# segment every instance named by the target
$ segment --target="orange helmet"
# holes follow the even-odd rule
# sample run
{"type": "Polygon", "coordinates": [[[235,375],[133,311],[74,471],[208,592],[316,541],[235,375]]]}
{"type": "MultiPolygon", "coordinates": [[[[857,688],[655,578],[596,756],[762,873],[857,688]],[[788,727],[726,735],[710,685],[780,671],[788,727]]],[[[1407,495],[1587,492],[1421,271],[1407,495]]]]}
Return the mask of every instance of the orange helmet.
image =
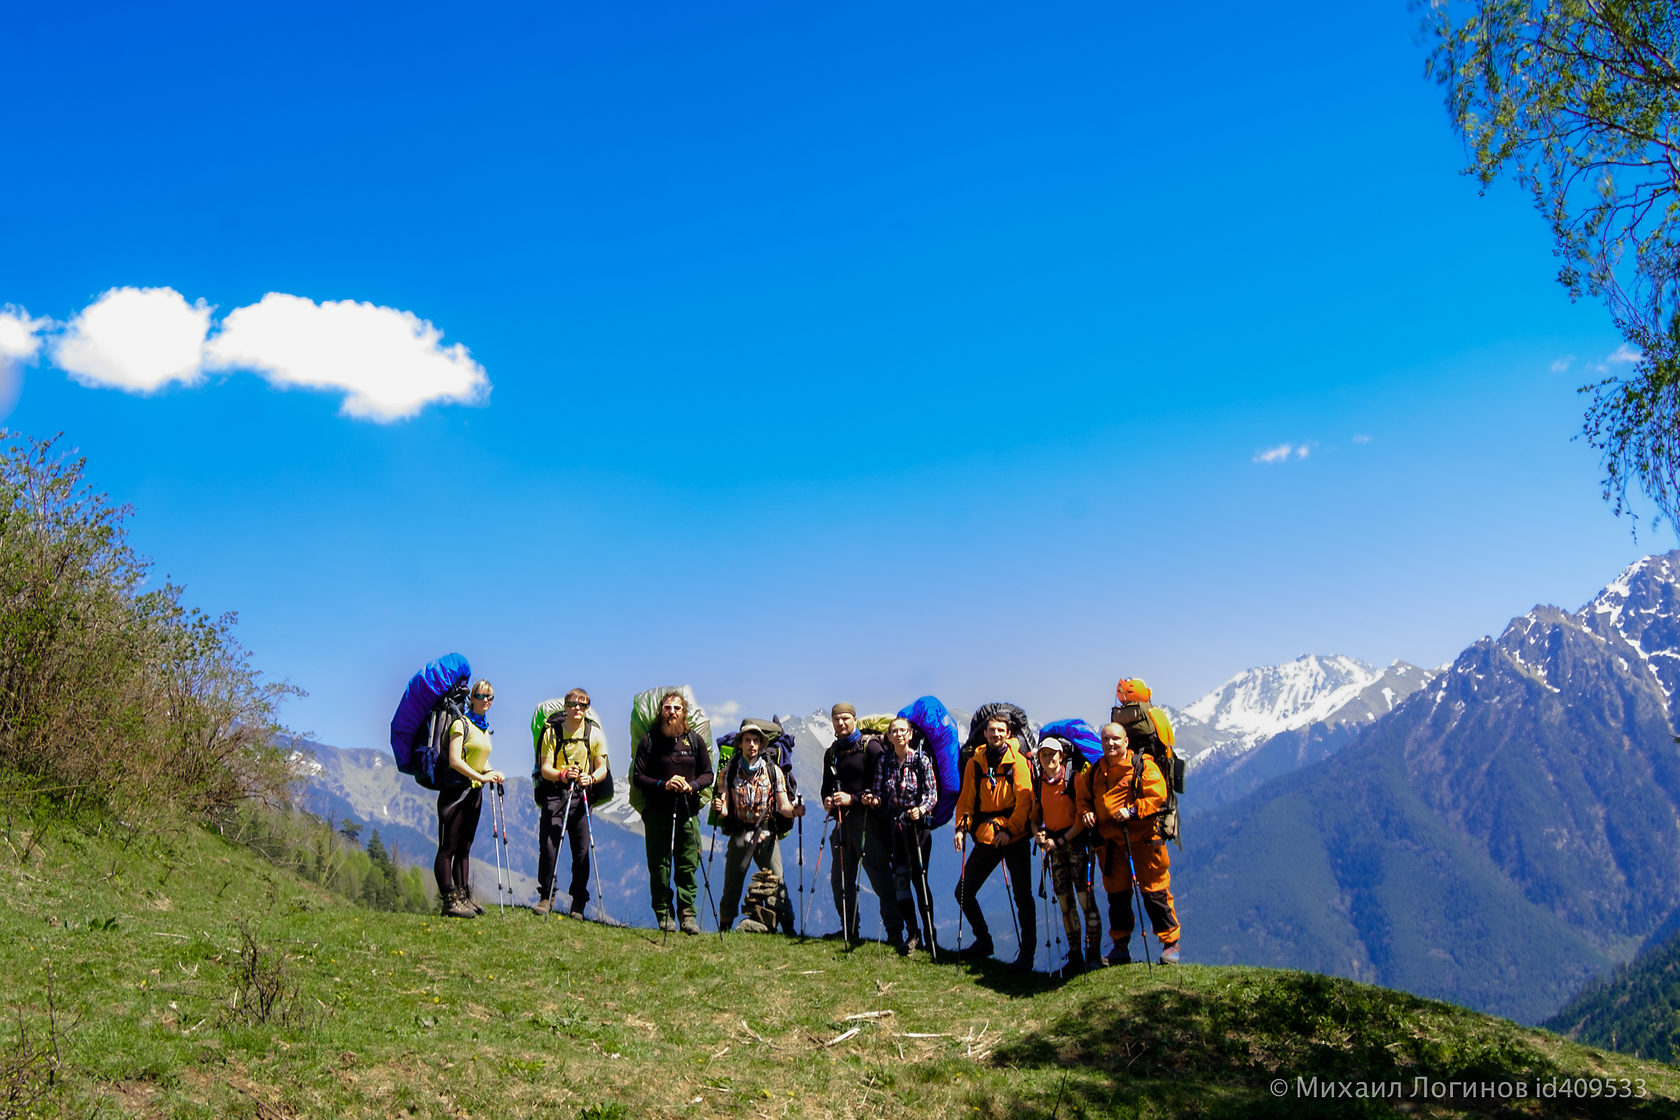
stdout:
{"type": "Polygon", "coordinates": [[[1140,679],[1121,679],[1116,686],[1116,697],[1120,703],[1148,703],[1151,698],[1151,691],[1145,682],[1140,679]]]}

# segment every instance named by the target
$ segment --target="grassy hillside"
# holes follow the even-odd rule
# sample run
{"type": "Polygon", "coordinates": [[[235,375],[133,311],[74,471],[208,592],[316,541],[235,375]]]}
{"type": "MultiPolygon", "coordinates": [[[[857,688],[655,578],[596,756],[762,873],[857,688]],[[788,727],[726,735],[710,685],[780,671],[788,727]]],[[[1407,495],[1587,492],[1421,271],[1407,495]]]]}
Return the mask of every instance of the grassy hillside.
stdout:
{"type": "Polygon", "coordinates": [[[135,840],[113,824],[24,828],[14,816],[0,858],[11,889],[0,922],[8,1004],[21,1031],[7,1035],[0,1115],[22,1115],[31,1093],[44,1114],[165,1117],[496,1117],[733,1116],[776,1117],[1388,1115],[1496,1112],[1496,1101],[1297,1099],[1296,1081],[1476,1083],[1598,1077],[1643,1079],[1647,1100],[1528,1099],[1526,1115],[1680,1116],[1680,1074],[1445,1005],[1318,975],[1245,968],[1111,969],[1058,985],[1043,977],[897,958],[884,948],[746,935],[687,937],[511,913],[465,922],[356,910],[194,827],[135,840]]]}

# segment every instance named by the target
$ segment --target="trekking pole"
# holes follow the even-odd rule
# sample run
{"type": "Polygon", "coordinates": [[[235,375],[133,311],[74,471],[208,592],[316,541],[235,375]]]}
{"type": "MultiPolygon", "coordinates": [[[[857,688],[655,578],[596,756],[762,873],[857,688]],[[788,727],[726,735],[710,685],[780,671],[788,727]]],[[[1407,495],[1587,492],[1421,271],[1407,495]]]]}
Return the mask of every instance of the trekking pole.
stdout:
{"type": "Polygon", "coordinates": [[[848,842],[844,810],[837,810],[837,831],[839,836],[843,894],[841,899],[842,907],[843,943],[847,949],[851,949],[851,936],[853,928],[857,921],[857,875],[862,856],[861,847],[855,860],[847,858],[848,842]],[[849,862],[852,866],[849,884],[845,868],[849,862]]]}
{"type": "Polygon", "coordinates": [[[834,819],[830,816],[825,816],[824,826],[819,843],[819,850],[813,872],[813,881],[810,899],[804,901],[804,912],[801,917],[801,924],[802,936],[811,899],[815,897],[820,879],[820,870],[823,854],[826,848],[830,822],[834,819]]]}
{"type": "MultiPolygon", "coordinates": [[[[1012,922],[1017,933],[1017,954],[1025,943],[1022,939],[1025,935],[1022,930],[1018,912],[1013,895],[1013,888],[1006,862],[1000,865],[1003,875],[1007,897],[1012,917],[1012,922]]],[[[1030,890],[1030,870],[1028,886],[1030,890]]],[[[1032,936],[1036,937],[1036,931],[1033,931],[1032,936]]]]}
{"type": "MultiPolygon", "coordinates": [[[[709,882],[709,867],[712,853],[715,849],[715,840],[717,827],[714,823],[706,860],[702,865],[703,880],[709,903],[714,916],[714,926],[720,925],[718,918],[718,912],[709,882]]],[[[696,819],[696,830],[698,835],[698,823],[696,819]]]]}
{"type": "Polygon", "coordinates": [[[1043,908],[1045,913],[1045,941],[1047,973],[1055,973],[1051,934],[1050,902],[1046,893],[1046,881],[1048,874],[1050,855],[1048,850],[1041,848],[1041,872],[1038,895],[1041,900],[1045,900],[1043,908]]]}
{"type": "Polygon", "coordinates": [[[1152,963],[1149,952],[1148,933],[1144,925],[1144,918],[1142,902],[1141,885],[1138,880],[1131,845],[1131,838],[1128,830],[1125,834],[1125,843],[1138,923],[1137,927],[1139,932],[1146,961],[1146,974],[1152,977],[1152,963]]]}
{"type": "MultiPolygon", "coordinates": [[[[711,837],[707,855],[705,879],[709,902],[713,900],[709,883],[709,866],[715,850],[718,825],[714,820],[712,827],[711,837]]],[[[720,915],[713,901],[712,906],[714,914],[714,923],[720,939],[724,931],[721,924],[720,915]]],[[[748,870],[752,868],[753,864],[749,855],[748,870]]],[[[756,828],[754,834],[755,841],[757,836],[756,828]]],[[[727,856],[726,858],[726,876],[727,874],[727,856]]]]}
{"type": "MultiPolygon", "coordinates": [[[[803,843],[803,813],[796,817],[798,840],[797,858],[799,873],[799,893],[801,912],[803,913],[804,905],[803,843]]],[[[804,921],[802,915],[798,932],[801,939],[805,937],[804,921]]],[[[797,802],[801,807],[804,803],[802,793],[797,797],[797,802]]]]}
{"type": "Polygon", "coordinates": [[[560,826],[559,833],[555,841],[555,854],[551,874],[551,883],[548,895],[551,915],[553,911],[553,901],[558,892],[558,862],[565,835],[566,824],[569,817],[572,792],[573,788],[569,786],[563,809],[560,815],[560,826]]]}
{"type": "Polygon", "coordinates": [[[920,842],[919,829],[913,823],[911,832],[913,859],[920,878],[923,919],[923,931],[930,954],[930,959],[936,963],[938,959],[937,940],[934,924],[931,889],[928,879],[928,873],[920,842]]]}
{"type": "MultiPolygon", "coordinates": [[[[673,848],[676,841],[676,833],[678,818],[677,803],[673,795],[671,809],[671,818],[670,841],[673,848]]],[[[661,949],[665,947],[671,927],[676,922],[668,920],[662,923],[662,930],[661,949]]],[[[675,899],[674,892],[671,900],[673,915],[675,911],[675,899]]],[[[675,867],[674,854],[672,860],[673,872],[675,867]]],[[[673,854],[668,852],[663,854],[661,858],[673,854]]],[[[663,888],[669,884],[661,884],[663,888]]]]}
{"type": "Polygon", "coordinates": [[[589,854],[597,885],[597,909],[602,921],[610,925],[610,918],[605,907],[604,895],[601,885],[599,864],[595,854],[594,839],[594,832],[590,802],[586,796],[584,800],[585,806],[586,822],[589,829],[589,854]]]}
{"type": "MultiPolygon", "coordinates": [[[[492,842],[493,858],[495,862],[498,888],[498,905],[501,898],[501,881],[502,877],[500,865],[501,849],[499,843],[499,826],[497,814],[497,804],[493,794],[489,799],[491,812],[492,842]]],[[[484,797],[481,786],[479,791],[481,811],[484,797]]],[[[471,902],[471,889],[468,885],[469,905],[471,902]]],[[[470,879],[470,859],[467,874],[470,879]]]]}
{"type": "Polygon", "coordinates": [[[960,851],[960,862],[958,892],[959,910],[959,923],[956,944],[956,950],[960,955],[965,908],[963,904],[967,899],[966,866],[967,849],[972,839],[972,833],[965,832],[966,841],[960,851]]]}
{"type": "Polygon", "coordinates": [[[498,875],[498,904],[501,917],[505,918],[507,903],[511,898],[511,877],[510,854],[508,847],[505,810],[505,786],[501,783],[496,783],[496,796],[493,803],[493,839],[497,837],[498,830],[495,826],[499,820],[498,875]],[[504,878],[504,865],[507,872],[504,878]]]}

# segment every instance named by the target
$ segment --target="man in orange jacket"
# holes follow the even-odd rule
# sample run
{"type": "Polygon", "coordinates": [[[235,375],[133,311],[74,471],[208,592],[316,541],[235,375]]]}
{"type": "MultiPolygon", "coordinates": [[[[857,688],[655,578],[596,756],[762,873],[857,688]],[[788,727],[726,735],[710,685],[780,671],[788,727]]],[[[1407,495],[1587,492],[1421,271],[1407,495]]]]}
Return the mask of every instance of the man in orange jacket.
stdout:
{"type": "Polygon", "coordinates": [[[1109,903],[1110,935],[1113,945],[1106,961],[1111,965],[1132,963],[1128,946],[1135,925],[1130,896],[1134,873],[1152,929],[1161,942],[1160,963],[1178,964],[1180,930],[1171,895],[1168,850],[1157,832],[1155,816],[1168,808],[1168,783],[1154,759],[1146,753],[1129,749],[1127,731],[1116,722],[1102,726],[1103,758],[1080,774],[1076,785],[1078,806],[1084,826],[1097,832],[1096,850],[1109,903]]]}
{"type": "Polygon", "coordinates": [[[1036,945],[1032,933],[1035,921],[1029,847],[1032,834],[1033,782],[1031,768],[1017,741],[1010,737],[1008,721],[1000,716],[989,721],[985,727],[986,749],[975,751],[965,766],[955,812],[955,848],[960,854],[965,848],[965,835],[974,837],[976,851],[967,860],[955,896],[973,929],[975,940],[959,954],[973,959],[992,955],[993,943],[985,918],[974,898],[997,864],[1004,863],[1011,882],[1021,934],[1014,968],[1031,969],[1036,945]]]}

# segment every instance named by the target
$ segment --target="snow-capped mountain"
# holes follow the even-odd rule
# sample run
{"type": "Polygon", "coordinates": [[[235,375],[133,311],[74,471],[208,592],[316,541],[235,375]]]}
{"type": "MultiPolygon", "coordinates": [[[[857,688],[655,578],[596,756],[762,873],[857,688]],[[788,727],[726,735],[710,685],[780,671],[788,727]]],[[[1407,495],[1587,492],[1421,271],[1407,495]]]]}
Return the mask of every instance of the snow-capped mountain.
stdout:
{"type": "Polygon", "coordinates": [[[1400,660],[1380,670],[1352,657],[1305,655],[1287,664],[1250,669],[1232,678],[1181,711],[1171,711],[1180,751],[1193,769],[1219,759],[1228,760],[1249,751],[1275,736],[1321,724],[1366,724],[1387,713],[1435,674],[1400,660]]]}
{"type": "MultiPolygon", "coordinates": [[[[1595,972],[1623,959],[1680,908],[1680,761],[1674,745],[1674,686],[1680,683],[1680,551],[1634,563],[1580,611],[1540,605],[1511,621],[1498,636],[1479,639],[1389,713],[1364,726],[1321,762],[1270,781],[1186,828],[1186,859],[1173,870],[1186,928],[1199,928],[1211,960],[1305,968],[1349,975],[1529,1021],[1544,1019],[1595,972]]],[[[1288,738],[1288,732],[1242,758],[1245,764],[1288,738]]]]}

